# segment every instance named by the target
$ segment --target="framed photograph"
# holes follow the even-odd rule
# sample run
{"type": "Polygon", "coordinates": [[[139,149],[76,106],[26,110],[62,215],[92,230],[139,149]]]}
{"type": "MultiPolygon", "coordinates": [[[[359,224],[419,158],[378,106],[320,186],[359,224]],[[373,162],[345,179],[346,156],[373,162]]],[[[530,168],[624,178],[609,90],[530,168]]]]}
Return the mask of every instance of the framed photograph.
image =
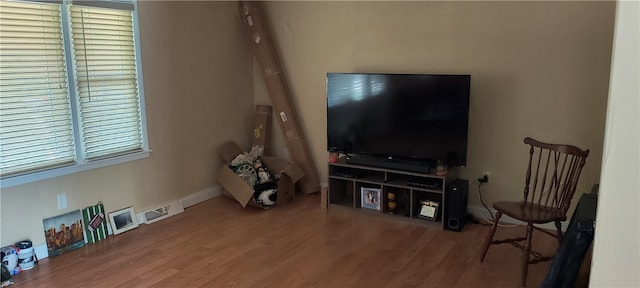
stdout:
{"type": "Polygon", "coordinates": [[[109,218],[114,235],[115,235],[134,229],[138,227],[138,225],[135,213],[132,207],[128,207],[123,209],[109,213],[109,218]]]}
{"type": "Polygon", "coordinates": [[[381,189],[379,188],[372,188],[362,187],[361,190],[361,207],[364,208],[376,210],[381,210],[381,189]]]}
{"type": "Polygon", "coordinates": [[[61,254],[81,247],[85,245],[84,232],[83,217],[80,209],[72,212],[49,218],[43,220],[45,238],[47,245],[48,253],[50,257],[56,256],[61,254]]]}
{"type": "Polygon", "coordinates": [[[439,202],[435,201],[425,200],[421,200],[420,203],[419,211],[418,216],[419,218],[432,221],[436,221],[438,216],[439,206],[439,202]]]}

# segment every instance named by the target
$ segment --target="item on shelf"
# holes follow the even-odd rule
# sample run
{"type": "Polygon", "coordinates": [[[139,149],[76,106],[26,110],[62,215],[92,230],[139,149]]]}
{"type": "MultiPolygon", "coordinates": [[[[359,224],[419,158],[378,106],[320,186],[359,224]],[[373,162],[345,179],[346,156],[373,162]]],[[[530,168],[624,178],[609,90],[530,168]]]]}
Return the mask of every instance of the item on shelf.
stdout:
{"type": "Polygon", "coordinates": [[[357,173],[341,172],[339,172],[335,175],[347,178],[357,179],[359,178],[359,174],[357,173]]]}
{"type": "Polygon", "coordinates": [[[427,200],[421,200],[420,203],[420,207],[418,217],[422,219],[433,221],[436,221],[439,210],[439,202],[435,201],[427,200]]]}
{"type": "Polygon", "coordinates": [[[361,190],[361,207],[364,208],[372,209],[377,210],[381,210],[381,204],[380,206],[381,198],[381,190],[380,188],[376,188],[362,187],[361,190]]]}
{"type": "Polygon", "coordinates": [[[337,162],[339,158],[339,153],[337,152],[329,152],[329,163],[337,163],[337,162]]]}
{"type": "Polygon", "coordinates": [[[438,160],[436,168],[436,175],[440,176],[444,176],[447,175],[447,171],[446,167],[443,162],[442,160],[438,160]]]}
{"type": "Polygon", "coordinates": [[[410,186],[428,189],[437,189],[439,186],[439,182],[441,182],[440,180],[436,180],[426,179],[422,177],[410,177],[408,181],[407,180],[407,185],[410,186]]]}
{"type": "Polygon", "coordinates": [[[388,210],[389,214],[395,214],[397,206],[398,205],[395,193],[396,192],[390,191],[387,194],[388,204],[387,202],[388,210]]]}

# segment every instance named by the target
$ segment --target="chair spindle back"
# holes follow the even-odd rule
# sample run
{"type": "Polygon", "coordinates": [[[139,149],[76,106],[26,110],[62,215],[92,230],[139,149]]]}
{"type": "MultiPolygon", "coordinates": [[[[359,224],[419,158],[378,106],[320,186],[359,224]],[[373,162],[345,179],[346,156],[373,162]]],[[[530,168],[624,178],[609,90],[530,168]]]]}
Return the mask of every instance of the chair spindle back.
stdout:
{"type": "Polygon", "coordinates": [[[524,143],[530,145],[529,160],[524,191],[524,201],[530,203],[553,208],[560,210],[565,216],[568,209],[576,189],[579,177],[590,150],[581,150],[580,148],[570,145],[544,143],[528,137],[524,139],[524,143]]]}

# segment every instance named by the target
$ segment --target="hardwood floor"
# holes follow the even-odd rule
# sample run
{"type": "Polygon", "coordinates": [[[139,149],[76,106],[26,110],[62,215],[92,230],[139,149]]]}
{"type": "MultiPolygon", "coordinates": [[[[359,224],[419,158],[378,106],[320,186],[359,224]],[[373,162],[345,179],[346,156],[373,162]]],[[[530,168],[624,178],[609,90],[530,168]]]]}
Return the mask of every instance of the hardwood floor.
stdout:
{"type": "MultiPolygon", "coordinates": [[[[519,287],[521,260],[520,251],[510,245],[492,245],[483,264],[479,262],[479,253],[489,227],[481,225],[467,225],[461,233],[392,220],[388,217],[371,215],[346,209],[331,209],[326,213],[320,210],[319,195],[306,195],[293,202],[264,211],[248,207],[244,209],[227,197],[218,197],[188,208],[182,214],[111,237],[103,241],[51,258],[41,260],[33,269],[22,272],[14,277],[17,287],[307,287],[519,287]]],[[[550,262],[530,266],[527,286],[540,286],[549,268],[550,262]]],[[[557,248],[557,240],[539,232],[534,232],[534,246],[544,252],[551,253],[557,248]]],[[[497,238],[524,232],[523,227],[498,229],[497,238]]]]}

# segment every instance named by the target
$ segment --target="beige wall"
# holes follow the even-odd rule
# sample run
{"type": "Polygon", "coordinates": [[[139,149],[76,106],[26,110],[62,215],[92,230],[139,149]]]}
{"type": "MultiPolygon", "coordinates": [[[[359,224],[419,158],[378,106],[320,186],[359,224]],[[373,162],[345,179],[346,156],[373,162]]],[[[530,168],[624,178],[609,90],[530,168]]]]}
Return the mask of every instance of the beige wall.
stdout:
{"type": "Polygon", "coordinates": [[[253,109],[251,56],[237,8],[237,2],[173,2],[139,1],[139,12],[148,130],[152,152],[149,158],[132,162],[5,189],[1,193],[1,233],[0,245],[4,246],[23,239],[32,239],[37,246],[44,243],[42,219],[89,206],[102,201],[107,212],[132,205],[137,212],[156,207],[167,202],[181,199],[185,196],[216,185],[214,176],[220,163],[214,148],[225,140],[234,139],[243,145],[249,143],[250,113],[253,109]],[[69,209],[57,210],[56,193],[67,192],[69,209]]]}
{"type": "Polygon", "coordinates": [[[640,1],[620,1],[617,8],[615,40],[611,72],[611,85],[609,93],[600,193],[598,203],[593,257],[591,270],[590,287],[640,287],[640,245],[640,213],[638,209],[640,202],[640,150],[640,118],[638,114],[640,106],[640,54],[640,1]]]}
{"type": "MultiPolygon", "coordinates": [[[[591,150],[578,187],[578,193],[588,192],[592,184],[599,181],[615,6],[613,2],[426,2],[270,2],[266,4],[267,13],[299,115],[323,182],[327,180],[325,73],[331,72],[450,73],[472,74],[467,168],[461,170],[461,178],[474,179],[487,170],[492,172],[490,183],[483,187],[488,204],[496,200],[521,198],[527,150],[522,141],[526,135],[544,141],[569,143],[591,150]]],[[[256,103],[270,103],[258,67],[254,65],[256,103]]],[[[282,133],[275,128],[274,145],[282,147],[282,133]]],[[[474,189],[470,194],[470,205],[480,205],[474,189]]]]}
{"type": "MultiPolygon", "coordinates": [[[[572,143],[592,150],[579,189],[584,192],[599,179],[614,15],[614,3],[588,2],[539,3],[481,2],[409,2],[397,3],[375,2],[268,2],[266,6],[294,99],[322,181],[326,181],[326,145],[325,72],[468,73],[472,75],[468,168],[461,170],[462,177],[474,178],[486,169],[492,172],[491,183],[485,188],[487,201],[519,198],[525,153],[522,138],[529,135],[547,141],[572,143]]],[[[269,103],[259,71],[252,61],[235,2],[173,2],[139,1],[144,72],[151,158],[5,189],[1,193],[0,246],[30,237],[38,245],[43,243],[42,219],[103,201],[108,211],[132,205],[138,212],[216,185],[213,175],[219,163],[214,150],[216,145],[228,139],[234,139],[247,147],[252,105],[269,103]],[[56,193],[68,193],[69,209],[57,210],[56,193]]],[[[279,155],[287,155],[280,132],[274,124],[274,151],[279,155]]],[[[471,205],[478,204],[477,195],[471,192],[471,205]]]]}

